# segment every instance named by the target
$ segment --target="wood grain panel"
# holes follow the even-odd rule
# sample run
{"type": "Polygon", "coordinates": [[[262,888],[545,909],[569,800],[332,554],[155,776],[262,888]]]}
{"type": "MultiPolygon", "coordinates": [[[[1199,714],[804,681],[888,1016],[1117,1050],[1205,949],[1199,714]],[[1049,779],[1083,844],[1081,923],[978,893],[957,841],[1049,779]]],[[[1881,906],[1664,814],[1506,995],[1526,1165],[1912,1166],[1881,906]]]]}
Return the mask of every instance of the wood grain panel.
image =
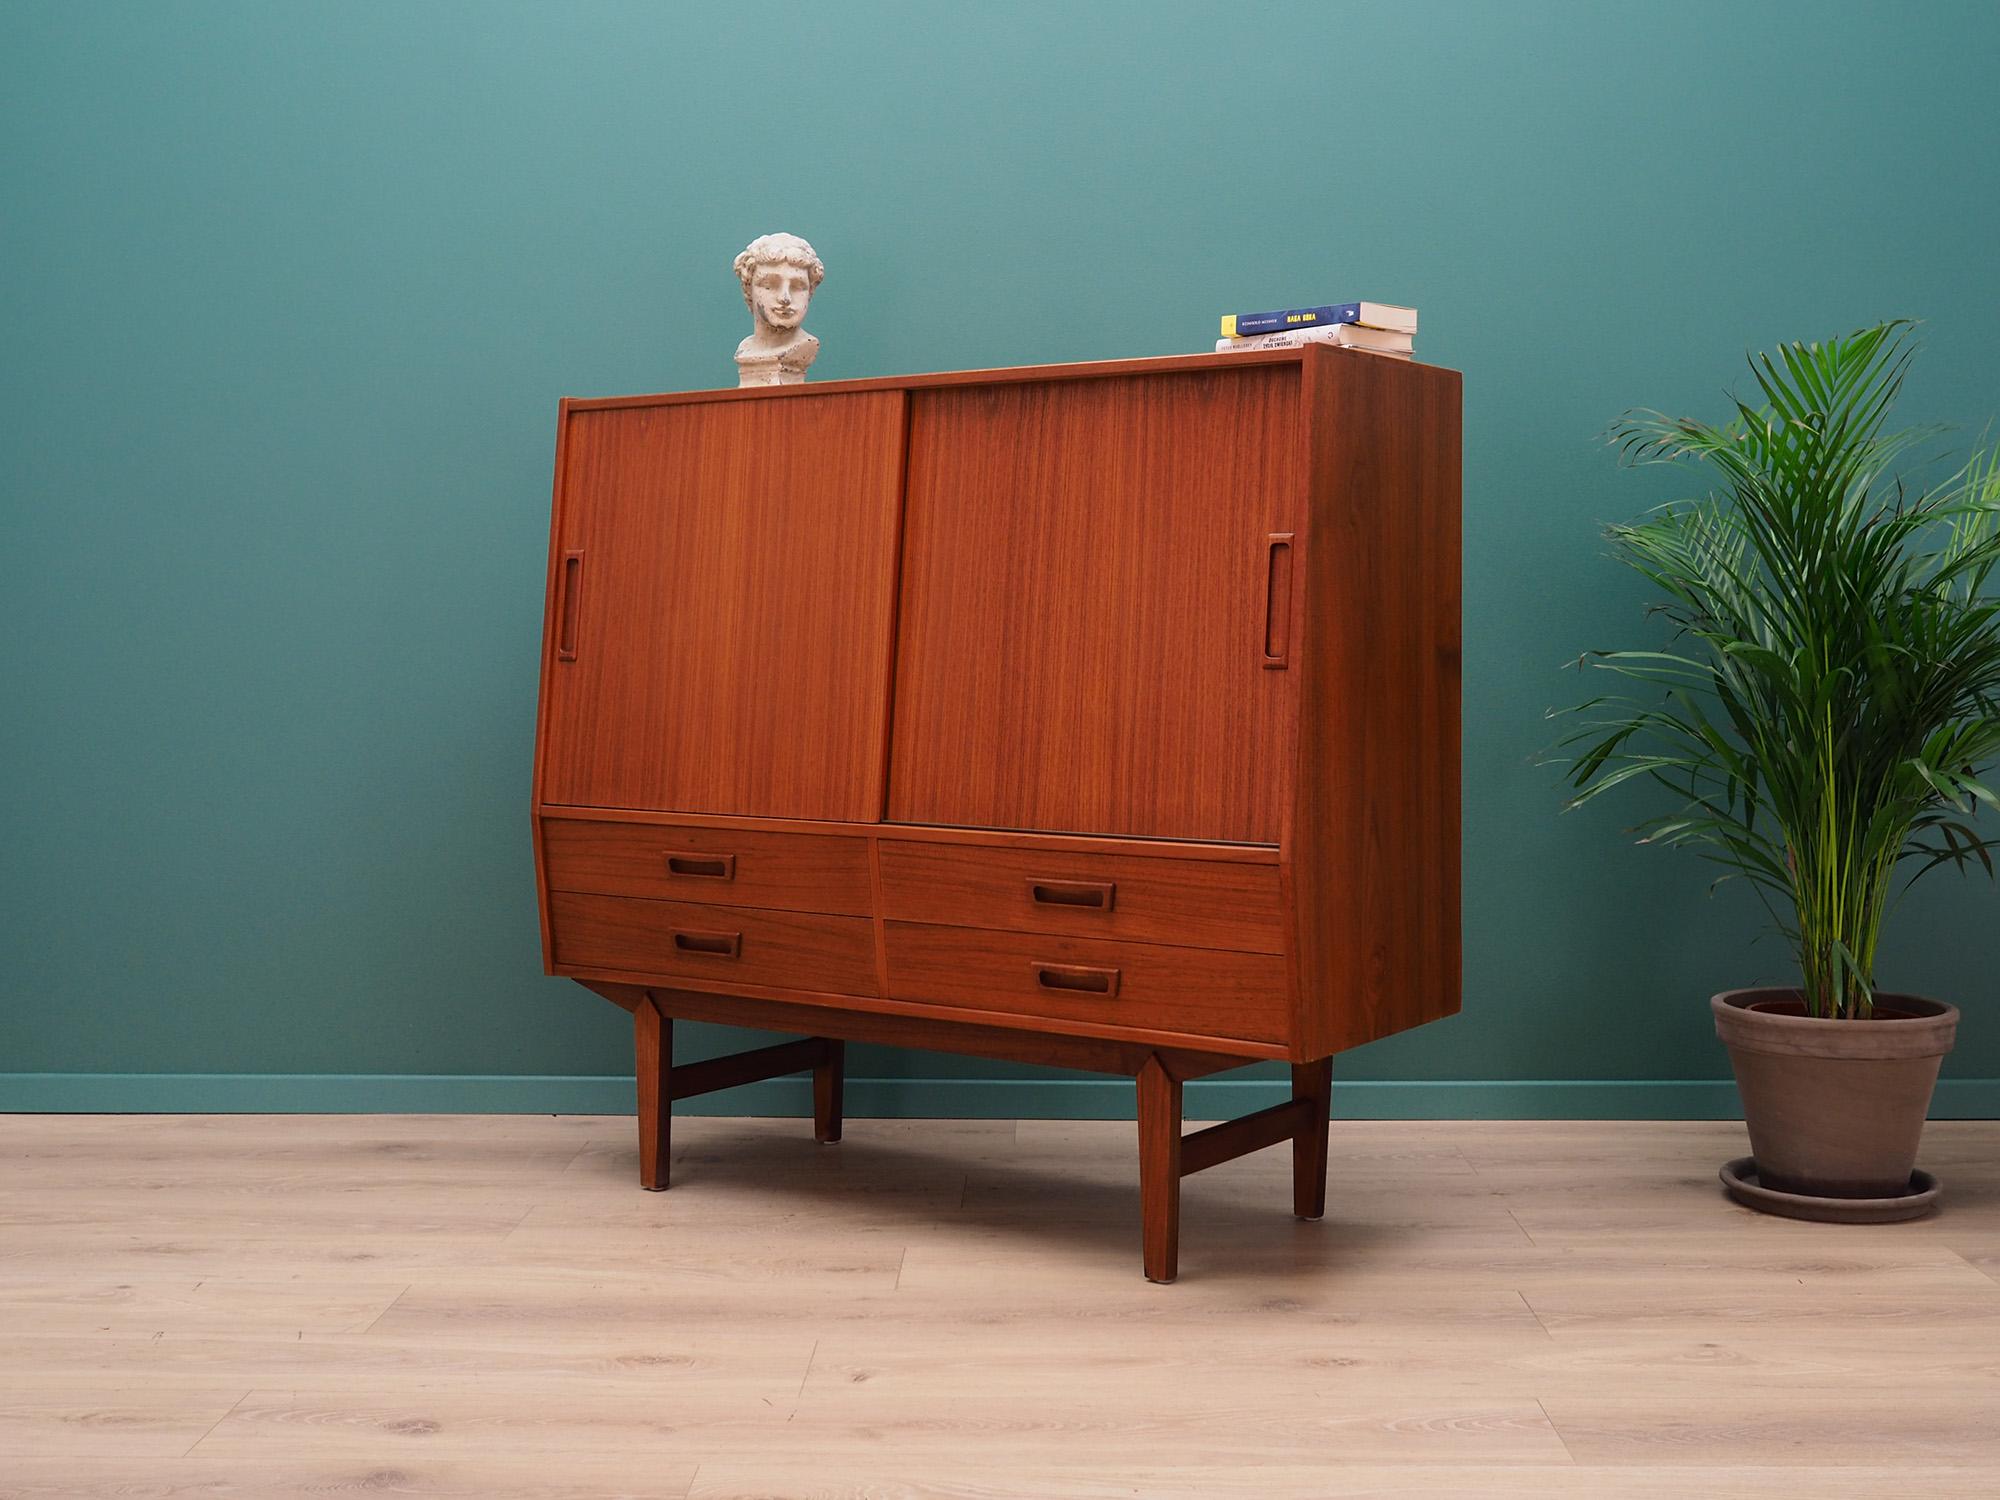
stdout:
{"type": "Polygon", "coordinates": [[[1307,399],[1312,414],[1310,511],[1303,540],[1307,604],[1298,745],[1298,798],[1290,850],[1301,983],[1296,1056],[1304,1061],[1457,1012],[1461,985],[1460,894],[1460,375],[1452,371],[1317,345],[1306,353],[1307,399]]]}
{"type": "Polygon", "coordinates": [[[1270,534],[1292,529],[1303,491],[1297,366],[1287,364],[1137,377],[921,391],[911,395],[910,448],[888,814],[895,821],[1276,844],[1290,787],[1289,708],[1295,673],[1264,669],[1270,534]]]}
{"type": "Polygon", "coordinates": [[[888,824],[864,832],[847,823],[818,820],[785,819],[546,805],[537,812],[571,821],[600,821],[684,827],[827,834],[840,837],[867,836],[871,832],[914,841],[1112,855],[1129,858],[1156,858],[1278,866],[1282,862],[1277,846],[1173,840],[1147,840],[909,824],[888,824]]]}
{"type": "Polygon", "coordinates": [[[794,987],[818,992],[870,994],[876,990],[872,925],[863,919],[557,891],[548,895],[558,968],[605,968],[675,978],[685,983],[706,980],[794,987]]]}
{"type": "Polygon", "coordinates": [[[761,403],[716,403],[567,412],[553,565],[540,799],[549,803],[867,821],[879,816],[903,437],[903,397],[891,392],[761,403]]]}
{"type": "Polygon", "coordinates": [[[1284,1042],[1287,1010],[1284,960],[1274,955],[1223,952],[1042,934],[1019,934],[891,921],[885,924],[889,994],[896,999],[965,1005],[1025,1015],[1092,1021],[1102,1025],[1158,1028],[1191,1035],[1284,1042]],[[1103,983],[1103,991],[1054,986],[1103,983]]]}
{"type": "Polygon", "coordinates": [[[542,820],[548,885],[555,890],[862,916],[872,913],[868,851],[865,838],[552,818],[542,820]]]}
{"type": "Polygon", "coordinates": [[[1121,1035],[1002,1024],[1006,1019],[987,1012],[984,1021],[964,1019],[896,1001],[867,1000],[868,1008],[791,1000],[765,999],[585,979],[586,989],[631,1011],[650,996],[663,1012],[675,1018],[810,1034],[881,1045],[927,1049],[1050,1066],[1135,1075],[1150,1057],[1163,1058],[1176,1076],[1189,1079],[1244,1066],[1270,1055],[1265,1044],[1235,1043],[1233,1054],[1178,1048],[1165,1040],[1131,1040],[1121,1035]]]}
{"type": "Polygon", "coordinates": [[[1283,949],[1283,918],[1277,869],[1271,866],[1093,855],[1015,848],[970,848],[952,844],[884,839],[880,845],[883,916],[912,921],[1276,953],[1283,949]]]}
{"type": "Polygon", "coordinates": [[[1055,380],[1076,381],[1211,369],[1237,371],[1257,365],[1298,365],[1301,356],[1297,348],[1218,354],[1172,355],[1041,365],[1010,366],[811,382],[810,386],[729,388],[588,398],[569,398],[569,407],[579,410],[606,410],[710,403],[784,401],[829,394],[938,389],[1055,380]]]}

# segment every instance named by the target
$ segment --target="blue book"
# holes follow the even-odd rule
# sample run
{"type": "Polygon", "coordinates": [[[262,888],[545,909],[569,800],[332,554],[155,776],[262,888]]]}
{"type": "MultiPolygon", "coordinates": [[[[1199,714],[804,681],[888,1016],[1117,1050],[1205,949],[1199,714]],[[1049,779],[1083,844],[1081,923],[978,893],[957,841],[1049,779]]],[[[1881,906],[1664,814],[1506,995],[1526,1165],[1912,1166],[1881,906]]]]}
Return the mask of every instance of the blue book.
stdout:
{"type": "Polygon", "coordinates": [[[1271,311],[1225,315],[1221,318],[1221,333],[1224,338],[1246,337],[1325,324],[1356,324],[1413,334],[1416,330],[1417,314],[1415,309],[1364,301],[1351,302],[1271,311]]]}

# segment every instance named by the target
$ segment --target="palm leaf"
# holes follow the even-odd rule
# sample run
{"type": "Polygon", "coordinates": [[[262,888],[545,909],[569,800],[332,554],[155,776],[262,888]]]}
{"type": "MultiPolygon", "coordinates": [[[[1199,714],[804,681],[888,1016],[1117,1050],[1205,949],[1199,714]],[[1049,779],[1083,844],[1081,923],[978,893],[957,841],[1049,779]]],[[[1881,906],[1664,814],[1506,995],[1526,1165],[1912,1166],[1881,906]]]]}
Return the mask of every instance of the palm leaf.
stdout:
{"type": "Polygon", "coordinates": [[[1671,808],[1636,829],[1639,841],[1694,848],[1750,882],[1795,950],[1813,1014],[1866,1015],[1874,992],[1873,958],[1899,867],[1908,885],[1939,865],[1994,870],[1994,846],[1970,821],[1982,806],[2000,811],[1986,771],[2000,756],[2000,605],[1986,591],[2000,558],[2000,449],[1982,449],[1954,473],[1924,489],[1895,475],[1896,463],[1938,430],[1887,426],[1916,349],[1913,324],[1895,321],[1819,343],[1791,343],[1749,360],[1752,389],[1720,425],[1646,410],[1629,411],[1608,433],[1625,463],[1691,465],[1710,476],[1710,490],[1606,531],[1614,556],[1655,587],[1671,639],[1656,648],[1589,652],[1578,663],[1632,683],[1632,694],[1595,696],[1567,711],[1571,727],[1550,753],[1565,764],[1572,808],[1635,780],[1661,788],[1671,808]]]}

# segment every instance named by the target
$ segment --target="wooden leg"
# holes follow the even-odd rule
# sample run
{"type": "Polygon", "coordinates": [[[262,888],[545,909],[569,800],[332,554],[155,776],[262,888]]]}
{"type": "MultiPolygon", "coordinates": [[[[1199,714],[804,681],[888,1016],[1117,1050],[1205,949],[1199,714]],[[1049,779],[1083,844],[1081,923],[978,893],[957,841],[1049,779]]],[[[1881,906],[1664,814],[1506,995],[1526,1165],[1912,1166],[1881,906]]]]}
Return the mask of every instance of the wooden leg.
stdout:
{"type": "Polygon", "coordinates": [[[814,1124],[815,1139],[822,1143],[839,1142],[842,1134],[844,1095],[844,1041],[835,1039],[820,1038],[821,1055],[813,1070],[814,1124]]]}
{"type": "Polygon", "coordinates": [[[649,1191],[665,1190],[669,1184],[671,1113],[670,1077],[672,1054],[672,1024],[648,994],[634,1009],[635,1060],[638,1096],[638,1119],[641,1186],[649,1191]]]}
{"type": "Polygon", "coordinates": [[[1314,1221],[1324,1215],[1330,1105],[1332,1058],[1292,1066],[1292,1098],[1307,1105],[1293,1144],[1293,1191],[1295,1216],[1314,1221]]]}
{"type": "Polygon", "coordinates": [[[1175,1280],[1177,1273],[1181,1165],[1182,1081],[1171,1076],[1157,1055],[1146,1062],[1137,1076],[1137,1112],[1143,1228],[1143,1262],[1146,1279],[1164,1284],[1175,1280]]]}

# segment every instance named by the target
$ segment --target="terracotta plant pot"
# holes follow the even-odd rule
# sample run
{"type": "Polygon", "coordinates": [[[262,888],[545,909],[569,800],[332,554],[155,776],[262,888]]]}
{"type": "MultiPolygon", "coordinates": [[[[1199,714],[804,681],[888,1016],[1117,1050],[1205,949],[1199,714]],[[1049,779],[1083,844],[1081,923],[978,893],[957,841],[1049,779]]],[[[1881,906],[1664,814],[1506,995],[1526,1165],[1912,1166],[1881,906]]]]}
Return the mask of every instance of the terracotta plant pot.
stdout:
{"type": "Polygon", "coordinates": [[[1858,1020],[1820,1019],[1807,1015],[1797,989],[1734,989],[1711,997],[1717,1034],[1729,1050],[1745,1113],[1758,1182],[1777,1193],[1826,1199],[1895,1199],[1911,1195],[1916,1154],[1942,1058],[1952,1048],[1959,1012],[1951,1005],[1917,996],[1877,994],[1874,1018],[1858,1020]]]}

